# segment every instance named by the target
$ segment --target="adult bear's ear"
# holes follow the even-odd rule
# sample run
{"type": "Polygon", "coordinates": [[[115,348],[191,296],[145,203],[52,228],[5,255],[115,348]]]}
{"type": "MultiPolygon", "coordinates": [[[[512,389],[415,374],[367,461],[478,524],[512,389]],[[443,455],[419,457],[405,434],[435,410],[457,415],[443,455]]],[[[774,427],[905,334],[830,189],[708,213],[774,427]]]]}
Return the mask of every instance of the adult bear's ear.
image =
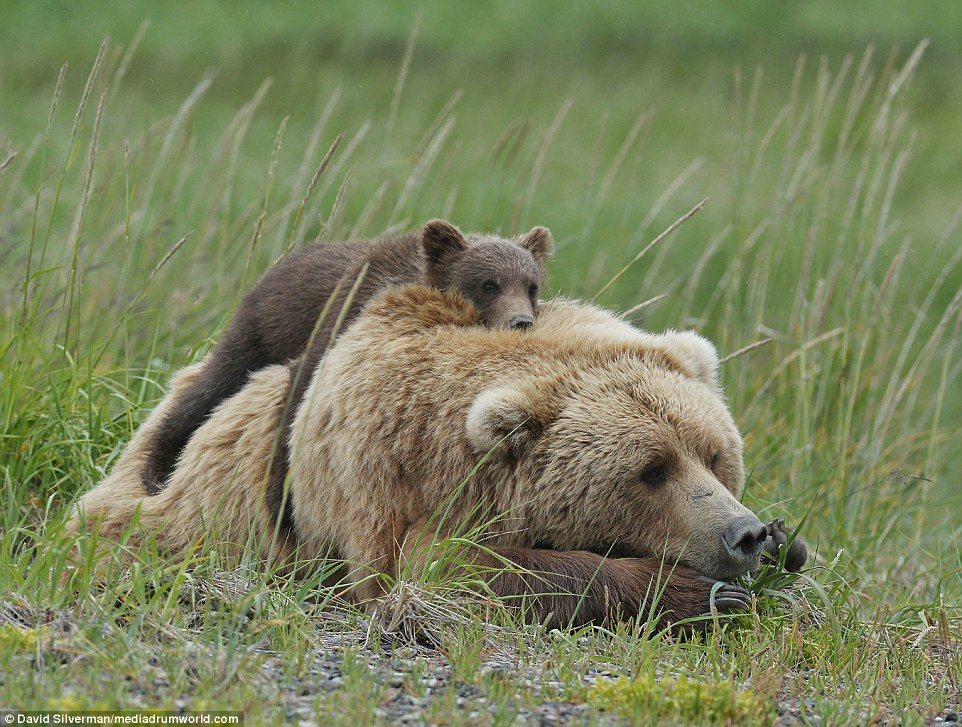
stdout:
{"type": "Polygon", "coordinates": [[[449,255],[456,252],[460,252],[466,249],[468,245],[467,241],[459,229],[445,220],[435,219],[425,224],[422,233],[422,247],[430,264],[439,264],[449,255]]]}
{"type": "Polygon", "coordinates": [[[552,251],[553,239],[550,230],[541,226],[537,226],[521,237],[517,242],[519,246],[531,253],[534,258],[542,265],[550,258],[552,251]]]}
{"type": "Polygon", "coordinates": [[[492,451],[493,456],[505,455],[516,458],[544,431],[552,416],[545,406],[545,401],[526,388],[515,384],[488,389],[479,394],[469,409],[466,421],[467,436],[475,452],[482,455],[492,451]]]}
{"type": "Polygon", "coordinates": [[[707,339],[691,331],[670,331],[658,336],[666,354],[679,370],[687,376],[706,384],[717,390],[719,389],[718,373],[719,367],[719,357],[714,345],[707,339]]]}

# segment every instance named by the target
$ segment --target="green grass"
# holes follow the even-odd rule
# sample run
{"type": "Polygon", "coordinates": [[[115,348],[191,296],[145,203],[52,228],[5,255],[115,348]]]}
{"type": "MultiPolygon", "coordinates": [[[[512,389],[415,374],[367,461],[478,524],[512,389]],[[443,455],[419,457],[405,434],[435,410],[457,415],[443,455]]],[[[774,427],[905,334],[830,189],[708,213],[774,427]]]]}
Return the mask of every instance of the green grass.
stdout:
{"type": "Polygon", "coordinates": [[[0,489],[0,708],[243,708],[254,722],[304,712],[326,724],[388,721],[398,700],[415,700],[425,722],[502,724],[563,702],[575,721],[616,714],[625,719],[771,722],[779,709],[828,724],[901,719],[911,725],[960,704],[962,598],[961,387],[962,272],[958,240],[961,141],[948,131],[959,126],[955,4],[937,3],[924,15],[905,7],[896,28],[884,11],[851,18],[818,1],[777,13],[766,4],[743,2],[733,12],[613,5],[606,14],[583,10],[546,25],[549,6],[503,4],[489,23],[470,5],[426,6],[416,30],[415,13],[346,3],[320,11],[277,12],[276,6],[200,3],[189,23],[158,6],[132,2],[110,17],[82,6],[22,2],[0,9],[4,62],[0,67],[0,489]],[[723,355],[772,339],[722,366],[726,391],[746,441],[747,503],[764,517],[798,522],[817,557],[790,589],[780,577],[756,583],[758,612],[692,641],[647,638],[640,627],[548,633],[517,625],[510,615],[463,590],[468,581],[415,574],[406,638],[347,608],[325,616],[330,591],[258,570],[231,573],[208,547],[187,565],[142,567],[105,584],[80,575],[64,589],[57,579],[66,553],[58,532],[65,508],[107,472],[176,369],[203,354],[248,283],[293,245],[410,227],[439,215],[464,227],[513,233],[545,223],[557,238],[550,293],[598,297],[651,329],[693,326],[716,341],[723,355]],[[639,258],[649,241],[707,196],[705,208],[639,258]],[[342,681],[328,688],[318,676],[326,658],[336,660],[342,681]],[[102,36],[113,36],[95,64],[102,36]]]}

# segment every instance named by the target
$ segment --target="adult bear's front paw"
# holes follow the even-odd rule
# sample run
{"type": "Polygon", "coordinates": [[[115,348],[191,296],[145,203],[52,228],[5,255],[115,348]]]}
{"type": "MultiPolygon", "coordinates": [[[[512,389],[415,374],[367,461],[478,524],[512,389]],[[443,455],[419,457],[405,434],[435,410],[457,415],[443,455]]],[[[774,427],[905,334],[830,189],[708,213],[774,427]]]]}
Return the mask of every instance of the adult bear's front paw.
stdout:
{"type": "Polygon", "coordinates": [[[768,535],[763,546],[763,561],[771,563],[779,563],[780,551],[787,549],[784,556],[784,568],[790,572],[797,572],[804,566],[808,556],[808,550],[805,541],[788,528],[783,519],[775,519],[767,525],[768,535]]]}
{"type": "Polygon", "coordinates": [[[751,595],[747,589],[733,583],[722,582],[722,584],[709,599],[709,610],[705,613],[722,616],[734,615],[738,612],[750,610],[752,601],[751,595]]]}
{"type": "Polygon", "coordinates": [[[675,570],[666,585],[661,601],[665,619],[673,623],[695,619],[694,628],[701,629],[716,619],[724,621],[740,613],[750,611],[752,606],[752,597],[748,590],[738,585],[717,580],[681,566],[676,566],[675,570]]]}
{"type": "MultiPolygon", "coordinates": [[[[739,614],[749,612],[752,607],[752,596],[746,589],[736,584],[716,581],[707,577],[700,577],[698,586],[692,594],[698,597],[691,601],[691,611],[685,615],[684,622],[679,628],[682,633],[703,632],[714,623],[727,621],[739,614]]],[[[676,623],[680,620],[681,613],[677,608],[671,615],[676,623]]]]}

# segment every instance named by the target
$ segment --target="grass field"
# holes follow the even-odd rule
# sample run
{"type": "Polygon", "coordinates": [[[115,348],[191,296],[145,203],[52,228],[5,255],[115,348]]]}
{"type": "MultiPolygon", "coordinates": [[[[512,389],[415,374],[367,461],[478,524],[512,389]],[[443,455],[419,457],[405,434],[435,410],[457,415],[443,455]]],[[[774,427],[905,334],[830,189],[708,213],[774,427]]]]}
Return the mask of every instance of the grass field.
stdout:
{"type": "Polygon", "coordinates": [[[189,5],[137,0],[109,14],[91,5],[25,2],[0,7],[0,475],[0,708],[242,708],[251,723],[313,718],[318,724],[371,723],[511,724],[519,720],[761,724],[925,723],[962,707],[962,465],[962,344],[962,163],[959,5],[946,1],[924,6],[865,3],[860,14],[828,2],[678,6],[674,3],[584,5],[564,15],[549,3],[437,4],[417,12],[368,3],[285,4],[200,2],[189,5]],[[412,643],[359,612],[323,612],[324,591],[257,571],[226,573],[209,549],[188,565],[143,567],[107,585],[88,579],[60,589],[57,573],[67,548],[59,533],[67,506],[104,475],[162,393],[172,371],[204,353],[248,284],[293,245],[408,228],[440,215],[463,227],[512,234],[542,223],[557,239],[548,293],[594,298],[652,329],[692,327],[715,340],[723,356],[767,341],[723,365],[723,384],[746,442],[747,502],[760,516],[798,522],[816,557],[791,588],[759,590],[757,612],[691,642],[647,638],[636,629],[543,633],[429,579],[405,596],[423,643],[412,643]],[[646,245],[705,197],[706,206],[658,246],[646,245]]]}

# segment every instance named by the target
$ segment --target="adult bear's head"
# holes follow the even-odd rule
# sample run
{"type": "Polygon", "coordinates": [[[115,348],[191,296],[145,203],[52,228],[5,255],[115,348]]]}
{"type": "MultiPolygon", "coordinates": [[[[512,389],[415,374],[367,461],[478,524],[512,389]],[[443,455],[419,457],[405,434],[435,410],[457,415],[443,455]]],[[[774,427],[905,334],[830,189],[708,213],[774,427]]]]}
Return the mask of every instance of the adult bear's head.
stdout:
{"type": "Polygon", "coordinates": [[[731,578],[756,567],[767,532],[762,522],[738,500],[744,481],[741,439],[717,386],[718,357],[711,343],[693,333],[671,333],[661,336],[635,335],[624,325],[624,341],[615,345],[600,345],[570,368],[489,387],[476,397],[467,415],[467,436],[477,454],[491,452],[491,465],[525,472],[518,499],[525,523],[536,523],[532,538],[546,547],[626,555],[664,557],[669,564],[677,560],[717,579],[731,578]]]}

